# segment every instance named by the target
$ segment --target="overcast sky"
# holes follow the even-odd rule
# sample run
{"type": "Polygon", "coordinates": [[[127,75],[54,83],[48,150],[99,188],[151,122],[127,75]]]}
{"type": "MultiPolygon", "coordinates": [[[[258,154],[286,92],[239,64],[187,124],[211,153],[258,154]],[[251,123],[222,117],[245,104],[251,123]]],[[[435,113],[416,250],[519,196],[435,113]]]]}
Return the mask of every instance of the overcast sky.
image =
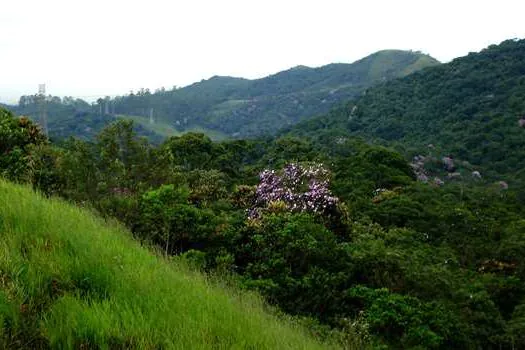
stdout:
{"type": "Polygon", "coordinates": [[[185,0],[2,0],[0,11],[0,101],[15,102],[20,95],[36,93],[39,83],[46,83],[49,95],[72,95],[81,97],[124,94],[132,89],[183,86],[216,75],[227,75],[251,78],[261,77],[298,65],[318,66],[334,62],[351,62],[382,49],[405,49],[420,50],[444,62],[506,39],[525,37],[525,1],[521,0],[413,0],[315,0],[185,0]]]}

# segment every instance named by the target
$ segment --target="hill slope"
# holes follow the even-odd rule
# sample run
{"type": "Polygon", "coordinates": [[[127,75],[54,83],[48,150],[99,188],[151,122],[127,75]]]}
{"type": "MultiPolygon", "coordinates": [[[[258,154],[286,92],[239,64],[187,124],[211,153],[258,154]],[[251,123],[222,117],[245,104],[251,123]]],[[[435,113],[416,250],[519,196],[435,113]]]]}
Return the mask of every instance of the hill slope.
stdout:
{"type": "Polygon", "coordinates": [[[421,68],[438,64],[436,60],[420,53],[395,50],[388,50],[378,52],[351,64],[332,64],[317,68],[299,66],[261,79],[253,80],[216,76],[181,89],[121,97],[115,101],[115,110],[122,114],[138,114],[153,108],[158,119],[172,124],[180,129],[198,126],[219,131],[237,137],[245,137],[256,136],[277,131],[281,127],[293,124],[308,117],[327,112],[336,103],[359,95],[364,89],[382,81],[409,74],[421,68]]]}
{"type": "Polygon", "coordinates": [[[0,180],[0,248],[0,347],[41,349],[54,348],[131,348],[143,349],[258,348],[323,348],[305,335],[300,328],[282,322],[262,311],[262,304],[254,297],[233,294],[209,283],[200,275],[190,272],[179,262],[170,262],[142,248],[129,237],[128,233],[114,225],[109,227],[101,220],[77,208],[58,200],[47,200],[23,187],[10,184],[0,180]]]}
{"type": "Polygon", "coordinates": [[[476,167],[481,167],[487,176],[511,178],[517,181],[524,178],[525,160],[525,128],[520,127],[520,118],[525,118],[525,40],[509,40],[476,53],[456,59],[449,63],[421,71],[401,79],[394,80],[368,90],[365,95],[356,102],[334,110],[326,116],[312,119],[292,128],[291,133],[297,135],[312,135],[316,137],[342,135],[358,135],[367,138],[379,138],[388,142],[402,144],[414,154],[427,154],[429,144],[433,144],[432,152],[440,152],[469,162],[476,167]]]}

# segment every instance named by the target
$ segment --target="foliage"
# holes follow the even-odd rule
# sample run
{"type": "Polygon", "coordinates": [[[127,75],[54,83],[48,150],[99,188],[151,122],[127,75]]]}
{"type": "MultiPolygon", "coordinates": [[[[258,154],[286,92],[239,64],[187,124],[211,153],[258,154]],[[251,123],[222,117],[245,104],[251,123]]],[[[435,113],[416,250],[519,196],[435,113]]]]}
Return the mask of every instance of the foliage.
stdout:
{"type": "Polygon", "coordinates": [[[9,112],[0,108],[0,175],[12,179],[22,179],[28,176],[29,169],[27,159],[29,152],[28,148],[33,145],[37,146],[47,142],[46,138],[38,127],[26,118],[16,118],[9,112]]]}
{"type": "MultiPolygon", "coordinates": [[[[455,333],[458,326],[457,321],[452,313],[441,305],[434,302],[422,302],[416,298],[392,293],[385,289],[374,289],[358,286],[350,289],[349,296],[363,303],[367,308],[364,316],[371,330],[377,332],[384,339],[400,348],[438,348],[445,345],[445,337],[449,338],[455,333]]],[[[446,345],[451,347],[465,345],[448,343],[446,345]]]]}
{"type": "Polygon", "coordinates": [[[305,314],[323,319],[339,312],[339,291],[348,281],[348,276],[344,273],[352,263],[349,255],[337,242],[337,237],[308,213],[266,213],[256,222],[246,224],[236,234],[236,239],[231,246],[237,268],[244,277],[246,286],[256,287],[272,301],[281,306],[285,311],[305,314]]]}
{"type": "Polygon", "coordinates": [[[188,189],[183,187],[175,189],[173,185],[163,185],[159,189],[150,191],[144,193],[139,201],[139,216],[135,231],[138,236],[142,238],[158,244],[164,247],[165,254],[172,254],[188,250],[192,244],[198,244],[202,245],[211,239],[211,236],[215,233],[215,229],[218,225],[217,219],[211,210],[198,208],[189,204],[188,199],[190,193],[188,189]]]}

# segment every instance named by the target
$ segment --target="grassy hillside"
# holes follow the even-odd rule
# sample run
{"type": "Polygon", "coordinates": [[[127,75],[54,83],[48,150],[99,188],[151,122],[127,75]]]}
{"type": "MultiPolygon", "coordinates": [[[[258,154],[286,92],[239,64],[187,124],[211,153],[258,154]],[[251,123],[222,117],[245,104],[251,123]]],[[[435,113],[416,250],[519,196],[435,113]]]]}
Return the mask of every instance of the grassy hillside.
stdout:
{"type": "Polygon", "coordinates": [[[62,201],[45,199],[26,188],[0,180],[0,287],[0,347],[41,349],[50,348],[78,348],[197,349],[204,348],[231,349],[324,348],[309,337],[298,327],[279,320],[263,311],[263,306],[259,299],[217,287],[199,275],[190,271],[180,262],[171,262],[139,246],[125,230],[115,225],[108,225],[97,217],[62,201]]]}
{"type": "Polygon", "coordinates": [[[411,155],[421,154],[426,156],[430,153],[446,155],[465,161],[482,171],[482,175],[493,179],[504,178],[513,185],[523,181],[525,162],[525,127],[520,126],[520,119],[525,119],[525,40],[509,40],[476,53],[456,59],[449,63],[426,69],[401,79],[394,80],[368,90],[366,94],[357,101],[335,110],[326,116],[307,121],[293,129],[292,135],[309,135],[319,138],[340,135],[356,135],[371,139],[381,139],[391,144],[399,144],[410,151],[411,155]]]}

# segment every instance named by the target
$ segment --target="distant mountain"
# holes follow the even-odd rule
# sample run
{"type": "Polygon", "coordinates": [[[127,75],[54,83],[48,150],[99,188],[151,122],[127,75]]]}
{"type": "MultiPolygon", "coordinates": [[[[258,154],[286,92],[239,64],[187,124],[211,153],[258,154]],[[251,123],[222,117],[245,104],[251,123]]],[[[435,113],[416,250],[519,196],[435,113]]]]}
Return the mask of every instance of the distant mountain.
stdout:
{"type": "Polygon", "coordinates": [[[462,160],[485,171],[481,175],[502,176],[515,182],[525,184],[525,40],[507,40],[498,45],[493,45],[478,53],[473,53],[448,63],[420,71],[401,79],[393,80],[367,90],[365,95],[356,101],[334,110],[326,116],[311,119],[287,130],[292,135],[308,135],[324,142],[331,142],[344,135],[357,135],[369,139],[377,139],[402,146],[412,155],[439,154],[462,160]]]}
{"type": "MultiPolygon", "coordinates": [[[[113,99],[99,99],[96,104],[91,105],[82,100],[69,97],[62,99],[50,96],[46,97],[49,131],[51,136],[61,138],[71,136],[89,139],[103,127],[118,118],[131,118],[138,125],[140,133],[157,142],[168,136],[196,130],[204,132],[214,139],[222,139],[226,137],[253,137],[271,134],[282,128],[312,117],[326,113],[335,105],[361,95],[366,88],[395,78],[405,76],[426,67],[438,65],[439,61],[419,52],[395,50],[384,50],[373,54],[351,64],[337,63],[315,68],[299,66],[257,80],[220,76],[216,76],[179,89],[168,90],[160,89],[153,93],[146,89],[113,99]]],[[[8,106],[16,115],[27,115],[38,121],[39,109],[37,96],[23,96],[18,106],[8,106]]]]}
{"type": "Polygon", "coordinates": [[[394,50],[387,50],[375,53],[352,64],[331,64],[317,68],[298,66],[261,79],[252,80],[237,78],[216,76],[180,89],[150,93],[146,91],[118,98],[113,101],[116,113],[127,115],[142,115],[146,118],[151,108],[156,119],[181,130],[198,127],[214,130],[236,137],[251,137],[275,132],[282,127],[294,124],[307,118],[327,112],[336,104],[359,95],[367,88],[375,84],[394,78],[407,75],[422,68],[439,64],[437,60],[418,52],[394,50]]]}

